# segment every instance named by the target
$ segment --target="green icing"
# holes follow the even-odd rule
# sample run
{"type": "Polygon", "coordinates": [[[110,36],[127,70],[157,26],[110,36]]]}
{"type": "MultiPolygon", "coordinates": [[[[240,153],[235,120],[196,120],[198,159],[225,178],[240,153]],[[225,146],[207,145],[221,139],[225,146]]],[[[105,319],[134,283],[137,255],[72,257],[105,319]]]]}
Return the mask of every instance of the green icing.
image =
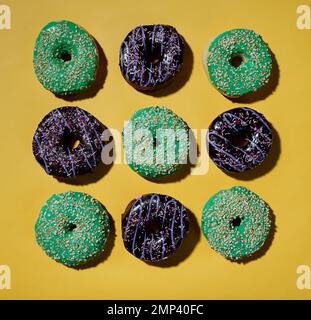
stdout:
{"type": "Polygon", "coordinates": [[[251,30],[243,29],[234,29],[223,33],[213,40],[208,49],[207,55],[204,59],[204,64],[207,69],[212,84],[223,94],[229,97],[238,97],[256,91],[268,82],[272,69],[272,58],[269,49],[260,36],[251,30]],[[241,64],[235,67],[233,61],[237,62],[239,58],[242,59],[241,64]]]}
{"type": "Polygon", "coordinates": [[[270,231],[271,225],[271,220],[270,209],[260,197],[246,188],[238,186],[227,190],[222,190],[208,200],[203,210],[201,222],[201,227],[204,235],[212,248],[222,255],[231,260],[237,261],[249,256],[261,248],[265,241],[270,231]]]}
{"type": "Polygon", "coordinates": [[[157,178],[170,175],[180,169],[182,165],[187,163],[189,154],[189,129],[187,125],[184,121],[168,108],[156,106],[138,110],[133,116],[123,131],[123,142],[126,160],[130,167],[140,175],[144,177],[153,178],[157,178]],[[171,129],[168,131],[165,129],[171,129]]]}
{"type": "Polygon", "coordinates": [[[50,22],[42,29],[36,41],[33,60],[35,72],[40,83],[48,90],[56,94],[62,95],[77,94],[89,88],[95,81],[98,62],[98,54],[96,45],[92,37],[81,27],[69,21],[65,21],[50,22]]]}
{"type": "Polygon", "coordinates": [[[47,200],[46,204],[42,207],[41,212],[35,226],[36,240],[46,253],[50,257],[59,262],[71,267],[79,266],[88,262],[97,256],[104,249],[109,233],[109,219],[108,212],[97,200],[86,194],[78,192],[66,192],[61,194],[53,195],[47,200]]]}

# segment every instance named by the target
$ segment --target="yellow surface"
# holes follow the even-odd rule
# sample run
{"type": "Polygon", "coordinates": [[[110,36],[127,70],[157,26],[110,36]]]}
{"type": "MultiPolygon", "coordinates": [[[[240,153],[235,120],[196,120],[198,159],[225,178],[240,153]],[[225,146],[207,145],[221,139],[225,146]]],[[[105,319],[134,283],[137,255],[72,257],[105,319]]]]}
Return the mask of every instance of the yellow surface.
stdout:
{"type": "MultiPolygon", "coordinates": [[[[310,115],[311,30],[297,30],[296,25],[296,8],[302,1],[290,0],[233,1],[229,0],[155,1],[40,1],[7,1],[12,10],[12,30],[0,30],[1,145],[1,177],[0,264],[10,265],[12,273],[12,290],[0,290],[0,299],[22,298],[151,299],[181,298],[190,299],[311,298],[311,290],[298,290],[296,286],[296,267],[301,264],[311,265],[310,164],[310,115]],[[201,63],[203,51],[209,40],[223,31],[236,27],[251,28],[261,34],[276,56],[280,71],[279,83],[275,91],[265,99],[250,105],[268,118],[279,134],[281,153],[276,165],[267,173],[253,180],[238,180],[225,174],[211,162],[209,172],[202,176],[188,176],[179,182],[159,184],[144,180],[125,165],[114,165],[105,177],[95,183],[79,186],[61,183],[46,174],[33,158],[31,147],[33,134],[40,120],[53,108],[65,105],[78,105],[96,116],[108,127],[122,130],[123,124],[138,108],[153,105],[169,106],[193,128],[206,128],[217,115],[237,105],[219,94],[209,82],[201,63]],[[276,217],[277,232],[269,249],[261,258],[245,264],[231,263],[210,249],[208,243],[202,235],[190,254],[176,266],[166,267],[151,266],[136,259],[124,249],[120,230],[121,214],[130,200],[139,194],[151,192],[165,193],[175,197],[191,209],[199,222],[204,202],[218,191],[235,185],[244,185],[263,197],[272,208],[276,217]],[[115,220],[116,236],[113,249],[107,259],[95,267],[79,271],[70,269],[49,259],[34,241],[34,225],[42,205],[51,194],[68,190],[81,191],[91,194],[105,205],[115,220]],[[108,60],[107,75],[103,88],[92,98],[74,102],[67,102],[46,91],[36,79],[32,63],[34,42],[40,30],[48,21],[67,18],[85,27],[100,43],[108,60]],[[123,38],[137,24],[171,23],[184,37],[193,51],[193,68],[190,78],[180,90],[166,96],[156,97],[137,92],[124,81],[118,67],[118,51],[123,38]]],[[[196,240],[199,235],[194,235],[191,240],[196,240]]],[[[277,153],[277,145],[272,152],[277,153]]],[[[309,0],[303,2],[311,5],[309,0]]]]}

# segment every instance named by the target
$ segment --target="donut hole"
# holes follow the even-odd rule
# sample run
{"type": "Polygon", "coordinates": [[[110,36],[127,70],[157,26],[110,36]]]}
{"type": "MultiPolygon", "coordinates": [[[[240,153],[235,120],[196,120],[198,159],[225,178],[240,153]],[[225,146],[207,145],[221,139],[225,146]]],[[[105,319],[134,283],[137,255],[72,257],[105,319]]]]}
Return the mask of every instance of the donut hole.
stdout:
{"type": "Polygon", "coordinates": [[[242,222],[242,218],[238,216],[239,217],[236,217],[231,220],[231,224],[233,228],[239,227],[240,226],[242,222]]]}
{"type": "Polygon", "coordinates": [[[71,232],[77,228],[77,225],[73,223],[69,223],[67,227],[66,226],[66,231],[69,232],[71,232]]]}
{"type": "Polygon", "coordinates": [[[152,50],[151,47],[149,51],[146,55],[146,58],[147,62],[154,65],[158,64],[161,60],[162,58],[161,49],[161,45],[157,43],[155,45],[154,43],[152,50]]]}
{"type": "Polygon", "coordinates": [[[246,129],[241,129],[236,132],[232,132],[229,137],[230,142],[235,146],[238,147],[244,147],[248,145],[249,141],[249,134],[246,129]]]}
{"type": "Polygon", "coordinates": [[[63,145],[66,152],[69,148],[70,151],[74,151],[80,145],[80,141],[78,137],[74,134],[70,133],[69,131],[65,131],[63,138],[63,145]]]}
{"type": "Polygon", "coordinates": [[[161,224],[159,220],[154,218],[151,218],[146,224],[146,231],[153,234],[157,233],[161,231],[161,224]]]}
{"type": "Polygon", "coordinates": [[[71,61],[71,57],[72,58],[70,53],[66,51],[62,52],[60,55],[60,59],[64,61],[64,62],[68,62],[71,61]]]}
{"type": "Polygon", "coordinates": [[[232,55],[229,61],[232,67],[233,66],[235,68],[241,67],[239,66],[243,63],[244,59],[244,56],[242,54],[238,53],[232,55]]]}
{"type": "Polygon", "coordinates": [[[66,63],[72,60],[72,54],[70,48],[67,47],[69,46],[64,45],[62,46],[58,46],[54,52],[55,57],[65,63],[66,63]]]}

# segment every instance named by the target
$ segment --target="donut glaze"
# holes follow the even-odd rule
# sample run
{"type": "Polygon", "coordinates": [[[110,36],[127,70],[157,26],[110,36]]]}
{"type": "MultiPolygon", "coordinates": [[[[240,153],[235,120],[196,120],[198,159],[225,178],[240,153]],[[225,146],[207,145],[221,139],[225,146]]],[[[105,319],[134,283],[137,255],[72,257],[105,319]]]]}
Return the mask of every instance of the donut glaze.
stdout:
{"type": "Polygon", "coordinates": [[[214,39],[206,50],[204,55],[203,64],[213,85],[224,95],[233,98],[239,97],[258,90],[269,81],[272,69],[272,57],[268,45],[262,39],[260,35],[256,34],[253,30],[243,29],[232,29],[221,34],[214,39]]]}
{"type": "Polygon", "coordinates": [[[60,194],[52,195],[42,208],[35,226],[36,239],[38,244],[40,245],[47,255],[57,261],[70,267],[76,267],[84,264],[92,260],[104,250],[110,230],[110,219],[107,211],[99,201],[86,194],[78,192],[67,192],[60,194]]]}
{"type": "Polygon", "coordinates": [[[168,108],[156,106],[154,107],[143,108],[137,111],[125,127],[123,131],[123,143],[125,152],[125,156],[130,168],[142,176],[148,178],[158,178],[171,175],[180,170],[182,166],[188,163],[189,151],[189,127],[181,118],[168,108]]]}
{"type": "Polygon", "coordinates": [[[166,25],[146,25],[144,26],[139,26],[132,30],[126,37],[121,46],[120,50],[119,63],[121,71],[126,81],[138,90],[151,90],[161,87],[175,76],[179,71],[183,62],[184,50],[184,42],[182,38],[175,29],[174,27],[166,25]]]}
{"type": "Polygon", "coordinates": [[[214,120],[210,126],[207,136],[207,142],[209,150],[209,154],[214,163],[221,169],[225,171],[237,173],[252,169],[261,164],[267,156],[272,144],[272,127],[263,115],[250,108],[240,107],[228,111],[223,113],[214,120]]]}
{"type": "Polygon", "coordinates": [[[184,238],[189,228],[189,219],[186,208],[178,201],[170,196],[158,194],[146,194],[132,201],[128,206],[122,218],[122,229],[124,246],[134,256],[139,259],[149,261],[158,261],[166,259],[178,249],[182,244],[184,238]]]}
{"type": "Polygon", "coordinates": [[[35,72],[40,83],[48,90],[58,95],[66,95],[77,94],[89,88],[95,82],[98,65],[98,53],[96,43],[92,37],[86,30],[74,23],[69,21],[64,20],[49,23],[42,29],[36,41],[33,60],[35,72]]]}
{"type": "Polygon", "coordinates": [[[271,230],[271,216],[270,209],[266,203],[256,194],[244,187],[238,186],[230,189],[220,191],[210,199],[207,202],[203,210],[201,227],[204,235],[213,249],[230,260],[237,261],[250,256],[261,248],[264,244],[271,230]]]}
{"type": "Polygon", "coordinates": [[[42,119],[34,135],[32,145],[35,158],[47,173],[56,177],[69,178],[88,173],[92,171],[97,167],[101,160],[101,154],[103,147],[101,136],[105,128],[96,118],[86,111],[78,107],[61,107],[53,110],[42,119]],[[80,143],[75,147],[76,142],[80,143]]]}

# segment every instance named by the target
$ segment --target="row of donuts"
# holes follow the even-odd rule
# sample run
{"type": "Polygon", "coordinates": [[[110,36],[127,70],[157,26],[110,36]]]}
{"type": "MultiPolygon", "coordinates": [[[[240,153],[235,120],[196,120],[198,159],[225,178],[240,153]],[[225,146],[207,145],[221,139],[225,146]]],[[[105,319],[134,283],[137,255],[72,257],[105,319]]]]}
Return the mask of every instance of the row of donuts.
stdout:
{"type": "MultiPolygon", "coordinates": [[[[105,250],[110,233],[111,225],[110,215],[104,206],[98,201],[89,195],[79,192],[67,192],[60,194],[55,194],[50,197],[42,208],[38,219],[35,225],[36,240],[49,257],[67,266],[77,268],[84,266],[97,257],[105,250]]],[[[226,190],[222,190],[209,199],[204,207],[201,220],[201,229],[211,248],[231,261],[240,261],[251,256],[263,246],[271,230],[272,223],[270,209],[260,197],[244,187],[239,186],[226,190]]],[[[122,236],[124,245],[127,251],[140,260],[154,262],[165,260],[182,248],[184,239],[187,235],[191,221],[187,208],[177,200],[167,195],[153,193],[141,195],[129,203],[122,217],[122,236]]]]}
{"type": "MultiPolygon", "coordinates": [[[[64,20],[48,23],[40,32],[36,41],[33,60],[35,72],[40,83],[48,90],[59,96],[73,95],[78,94],[88,89],[94,84],[99,73],[103,72],[99,67],[100,63],[99,46],[94,39],[84,28],[70,21],[64,20]]],[[[204,52],[203,63],[211,82],[219,92],[231,98],[236,98],[257,91],[269,81],[272,69],[272,56],[268,46],[261,37],[252,30],[246,29],[233,29],[220,34],[213,40],[204,52]]],[[[119,55],[119,65],[123,76],[128,83],[138,90],[142,91],[159,89],[171,82],[181,69],[183,64],[186,42],[173,26],[159,24],[139,26],[130,31],[120,46],[119,55]]]]}
{"type": "MultiPolygon", "coordinates": [[[[108,165],[112,159],[105,160],[103,155],[109,153],[104,151],[110,136],[109,131],[101,122],[88,112],[78,107],[61,107],[53,110],[42,119],[35,132],[32,145],[33,153],[37,161],[44,169],[47,174],[57,177],[70,179],[93,171],[101,164],[108,165]]],[[[189,164],[190,152],[192,142],[190,136],[191,131],[186,122],[168,108],[156,106],[137,110],[125,126],[122,133],[126,163],[136,172],[143,177],[155,179],[175,174],[184,166],[189,164]]],[[[206,142],[210,157],[218,167],[225,171],[238,173],[253,169],[264,161],[267,156],[272,144],[272,127],[263,115],[250,108],[240,107],[225,112],[218,116],[211,124],[207,133],[206,142]]]]}

